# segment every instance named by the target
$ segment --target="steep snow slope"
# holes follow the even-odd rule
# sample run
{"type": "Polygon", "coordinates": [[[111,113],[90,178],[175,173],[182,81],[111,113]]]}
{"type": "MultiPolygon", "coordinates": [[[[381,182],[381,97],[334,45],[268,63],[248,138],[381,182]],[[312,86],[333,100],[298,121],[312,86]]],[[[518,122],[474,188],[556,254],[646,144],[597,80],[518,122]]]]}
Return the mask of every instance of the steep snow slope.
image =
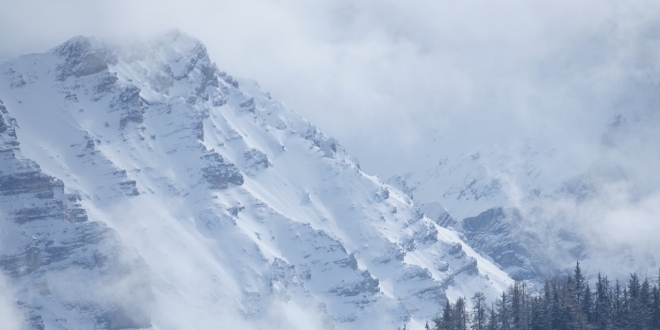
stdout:
{"type": "Polygon", "coordinates": [[[433,223],[406,195],[364,172],[337,142],[263,92],[255,82],[236,79],[218,69],[210,60],[203,43],[175,30],[149,40],[115,44],[78,36],[46,53],[23,56],[0,64],[0,99],[4,102],[0,132],[4,142],[1,171],[0,266],[14,292],[15,304],[29,319],[24,328],[106,328],[203,329],[232,325],[244,327],[361,329],[370,326],[394,327],[410,321],[414,328],[433,316],[446,299],[481,291],[494,298],[512,279],[465,244],[456,232],[433,223]]]}

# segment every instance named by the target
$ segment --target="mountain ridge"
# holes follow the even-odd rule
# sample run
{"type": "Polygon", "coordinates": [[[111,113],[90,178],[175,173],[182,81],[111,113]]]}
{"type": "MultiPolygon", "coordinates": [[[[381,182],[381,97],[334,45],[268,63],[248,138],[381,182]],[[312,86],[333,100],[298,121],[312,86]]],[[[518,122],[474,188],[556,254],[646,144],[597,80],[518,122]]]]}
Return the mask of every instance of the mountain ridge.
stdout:
{"type": "MultiPolygon", "coordinates": [[[[0,63],[0,97],[8,110],[6,119],[16,123],[16,139],[5,129],[0,135],[21,145],[17,156],[33,162],[45,175],[61,180],[63,193],[70,194],[89,219],[86,223],[105,225],[116,237],[117,262],[126,259],[145,266],[136,269],[137,285],[145,290],[144,298],[131,301],[146,307],[138,315],[121,314],[130,307],[102,307],[94,298],[87,304],[76,304],[84,295],[43,294],[35,290],[38,272],[58,286],[62,282],[41,265],[33,273],[9,275],[8,285],[24,290],[13,299],[31,302],[22,315],[38,315],[42,323],[25,323],[24,328],[66,327],[74,322],[81,328],[167,328],[200,329],[219,324],[240,324],[244,326],[359,328],[369,325],[397,326],[406,321],[418,328],[435,313],[446,299],[481,291],[494,298],[512,279],[465,244],[457,233],[434,223],[406,196],[375,177],[364,174],[354,158],[347,154],[339,143],[265,93],[253,81],[231,77],[212,63],[202,43],[175,29],[145,41],[116,44],[96,38],[75,37],[46,53],[27,55],[0,63]]],[[[50,222],[3,219],[1,231],[35,225],[33,236],[46,244],[55,227],[69,226],[70,220],[57,214],[50,222]]],[[[109,294],[118,304],[130,301],[130,284],[109,294]]],[[[28,251],[32,237],[17,235],[10,247],[28,251]]],[[[75,283],[79,276],[73,276],[73,285],[81,292],[94,290],[95,281],[75,283]]],[[[1,212],[16,215],[10,199],[0,201],[1,212]]],[[[86,244],[79,248],[109,254],[105,247],[86,244]]],[[[76,269],[76,253],[62,260],[69,268],[76,269]]],[[[17,255],[6,247],[0,250],[2,261],[17,255]]],[[[92,270],[105,269],[98,259],[87,266],[92,270]]],[[[0,173],[4,177],[20,174],[14,170],[0,173]]],[[[38,196],[25,198],[25,203],[37,203],[38,196]]],[[[110,277],[118,275],[105,263],[110,277]]],[[[34,250],[44,254],[44,245],[34,250]]]]}

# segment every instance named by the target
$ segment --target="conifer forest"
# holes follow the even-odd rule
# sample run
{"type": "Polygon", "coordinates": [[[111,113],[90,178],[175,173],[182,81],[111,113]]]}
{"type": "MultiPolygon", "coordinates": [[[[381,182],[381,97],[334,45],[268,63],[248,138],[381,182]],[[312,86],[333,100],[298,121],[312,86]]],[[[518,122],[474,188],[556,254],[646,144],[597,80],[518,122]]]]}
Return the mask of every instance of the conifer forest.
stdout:
{"type": "Polygon", "coordinates": [[[540,292],[532,292],[527,282],[516,282],[492,304],[487,304],[484,294],[477,292],[471,299],[469,309],[467,299],[462,297],[453,302],[448,301],[435,318],[426,324],[427,330],[604,330],[660,330],[660,276],[654,279],[642,278],[634,273],[625,281],[616,280],[612,281],[605,275],[599,274],[593,288],[587,281],[578,262],[571,276],[555,277],[547,281],[540,292]]]}

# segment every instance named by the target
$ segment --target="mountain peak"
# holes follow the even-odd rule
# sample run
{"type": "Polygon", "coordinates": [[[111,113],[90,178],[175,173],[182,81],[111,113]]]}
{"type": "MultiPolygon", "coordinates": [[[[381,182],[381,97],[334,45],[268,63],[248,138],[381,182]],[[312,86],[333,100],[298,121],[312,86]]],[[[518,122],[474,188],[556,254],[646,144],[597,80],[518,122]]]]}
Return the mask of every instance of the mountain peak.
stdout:
{"type": "Polygon", "coordinates": [[[197,43],[201,43],[200,40],[185,32],[177,28],[172,28],[156,36],[156,38],[169,39],[175,42],[197,43]]]}
{"type": "Polygon", "coordinates": [[[102,42],[96,38],[79,35],[72,37],[53,49],[53,52],[61,56],[66,56],[69,54],[77,52],[79,53],[84,52],[90,50],[94,45],[97,49],[101,44],[102,46],[102,42]]]}
{"type": "Polygon", "coordinates": [[[448,295],[472,295],[477,289],[494,298],[511,279],[467,247],[457,233],[437,225],[399,191],[360,171],[338,142],[259,89],[258,84],[237,81],[213,65],[202,42],[176,29],[138,42],[116,42],[76,36],[50,52],[0,63],[0,113],[0,142],[6,141],[12,152],[0,153],[0,164],[14,164],[0,171],[0,213],[11,216],[0,223],[0,268],[9,276],[15,301],[30,301],[18,307],[43,328],[146,328],[151,327],[206,329],[235,319],[240,328],[273,328],[260,325],[297,321],[270,311],[285,307],[318,317],[318,324],[304,328],[322,328],[321,323],[341,329],[361,329],[380,321],[386,327],[413,319],[419,321],[433,317],[448,295]],[[95,226],[99,238],[87,241],[77,229],[95,226]],[[96,287],[126,279],[140,279],[131,286],[96,287]],[[88,297],[83,292],[101,292],[109,295],[88,297]],[[25,233],[7,240],[2,233],[25,233]],[[133,295],[134,287],[145,288],[140,296],[133,295]],[[468,278],[469,287],[455,278],[468,278]],[[141,266],[128,268],[122,260],[141,266]],[[20,272],[25,263],[31,272],[20,272]],[[134,305],[156,307],[141,309],[134,305]]]}
{"type": "Polygon", "coordinates": [[[58,67],[58,80],[65,80],[71,76],[80,77],[100,72],[107,69],[109,63],[113,63],[117,60],[102,42],[95,38],[81,36],[77,36],[68,40],[53,50],[53,53],[60,57],[63,61],[58,67]]]}
{"type": "Polygon", "coordinates": [[[204,58],[208,60],[208,54],[205,45],[198,39],[180,30],[175,28],[153,37],[151,39],[158,50],[163,51],[171,51],[183,55],[188,55],[196,57],[200,59],[204,58]]]}
{"type": "Polygon", "coordinates": [[[126,42],[114,42],[110,40],[101,40],[93,37],[81,36],[76,36],[66,41],[53,49],[51,52],[63,60],[58,68],[60,72],[57,80],[64,80],[70,76],[81,77],[106,70],[108,66],[116,64],[119,57],[129,63],[137,61],[149,61],[155,63],[158,67],[166,68],[167,73],[177,80],[186,77],[196,66],[205,67],[207,77],[216,69],[211,66],[211,62],[206,47],[201,41],[178,29],[172,29],[163,33],[142,39],[136,39],[126,42]]]}

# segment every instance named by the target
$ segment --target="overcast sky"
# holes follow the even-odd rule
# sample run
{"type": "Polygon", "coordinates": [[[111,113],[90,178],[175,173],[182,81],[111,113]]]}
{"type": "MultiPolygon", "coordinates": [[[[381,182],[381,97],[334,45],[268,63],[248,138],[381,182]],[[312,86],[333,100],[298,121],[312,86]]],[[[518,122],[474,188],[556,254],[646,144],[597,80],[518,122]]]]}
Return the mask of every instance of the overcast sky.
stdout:
{"type": "Polygon", "coordinates": [[[23,0],[3,4],[0,13],[0,59],[46,50],[75,35],[112,36],[149,35],[176,27],[204,41],[219,68],[237,76],[257,79],[264,89],[337,139],[360,160],[365,171],[385,177],[405,171],[418,161],[420,154],[431,152],[442,154],[443,150],[428,150],[428,140],[438,136],[468,151],[486,145],[504,146],[524,136],[556,138],[558,131],[565,140],[553,142],[561,145],[570,140],[578,154],[588,153],[608,122],[623,86],[638,78],[640,68],[654,68],[655,53],[648,50],[657,43],[659,3],[655,1],[527,1],[335,0],[306,1],[290,0],[192,1],[153,0],[135,1],[120,0],[106,1],[61,0],[51,1],[23,0]]]}

